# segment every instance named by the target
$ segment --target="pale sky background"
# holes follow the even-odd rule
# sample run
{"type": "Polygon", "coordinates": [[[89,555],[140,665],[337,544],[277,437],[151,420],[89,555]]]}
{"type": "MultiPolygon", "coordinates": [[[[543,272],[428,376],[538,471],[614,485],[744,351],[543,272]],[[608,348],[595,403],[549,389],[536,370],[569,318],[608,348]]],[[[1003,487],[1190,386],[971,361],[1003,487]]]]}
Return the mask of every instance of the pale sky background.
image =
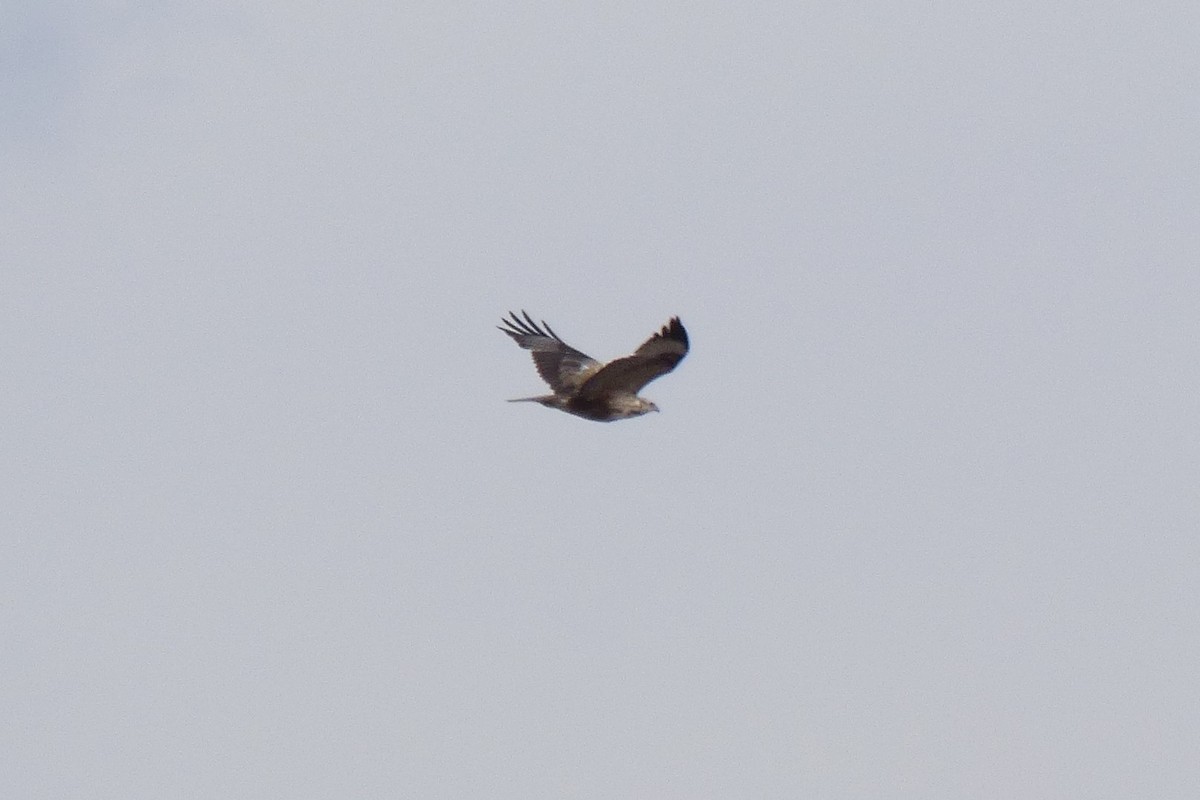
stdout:
{"type": "Polygon", "coordinates": [[[765,3],[37,2],[7,3],[0,12],[0,411],[0,636],[0,796],[8,798],[996,798],[1200,798],[1200,5],[1193,2],[765,3]],[[694,348],[676,372],[646,389],[664,413],[607,425],[505,400],[542,390],[529,357],[493,327],[504,312],[525,307],[598,359],[625,354],[678,313],[694,348]]]}

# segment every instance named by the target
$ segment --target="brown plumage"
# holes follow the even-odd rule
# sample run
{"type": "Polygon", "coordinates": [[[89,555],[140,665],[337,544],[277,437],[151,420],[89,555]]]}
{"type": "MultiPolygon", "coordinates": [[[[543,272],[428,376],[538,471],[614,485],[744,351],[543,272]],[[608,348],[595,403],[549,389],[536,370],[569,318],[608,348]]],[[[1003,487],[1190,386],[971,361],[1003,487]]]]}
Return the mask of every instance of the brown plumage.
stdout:
{"type": "Polygon", "coordinates": [[[673,317],[661,330],[645,342],[631,355],[603,364],[568,345],[543,321],[540,326],[523,310],[523,319],[512,312],[499,328],[523,348],[531,351],[538,373],[551,387],[554,394],[517,399],[509,402],[535,402],[592,420],[609,421],[638,416],[658,409],[654,403],[638,396],[638,392],[651,381],[673,370],[689,351],[688,335],[678,317],[673,317]]]}

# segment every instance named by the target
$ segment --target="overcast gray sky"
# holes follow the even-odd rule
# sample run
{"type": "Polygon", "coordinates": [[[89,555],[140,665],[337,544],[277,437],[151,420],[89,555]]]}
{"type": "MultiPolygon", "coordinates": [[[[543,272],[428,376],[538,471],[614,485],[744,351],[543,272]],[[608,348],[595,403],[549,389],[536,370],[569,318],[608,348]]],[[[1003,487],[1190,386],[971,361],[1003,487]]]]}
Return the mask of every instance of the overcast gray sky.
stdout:
{"type": "Polygon", "coordinates": [[[0,14],[0,403],[0,635],[0,796],[16,798],[1196,798],[1200,793],[1200,7],[1193,2],[755,3],[38,2],[8,3],[0,14]],[[541,391],[529,358],[493,325],[519,307],[547,320],[568,342],[601,359],[626,353],[678,313],[694,347],[677,371],[645,390],[664,412],[608,426],[505,400],[541,391]]]}

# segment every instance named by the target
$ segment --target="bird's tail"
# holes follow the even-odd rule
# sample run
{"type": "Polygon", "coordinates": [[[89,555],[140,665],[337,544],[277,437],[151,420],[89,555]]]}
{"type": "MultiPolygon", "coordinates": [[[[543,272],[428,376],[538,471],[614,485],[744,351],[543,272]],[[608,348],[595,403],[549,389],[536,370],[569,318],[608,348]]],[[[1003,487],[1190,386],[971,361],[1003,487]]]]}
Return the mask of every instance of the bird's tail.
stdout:
{"type": "Polygon", "coordinates": [[[546,395],[521,398],[512,399],[507,402],[535,402],[548,407],[557,408],[562,407],[564,401],[558,396],[554,394],[546,395]]]}

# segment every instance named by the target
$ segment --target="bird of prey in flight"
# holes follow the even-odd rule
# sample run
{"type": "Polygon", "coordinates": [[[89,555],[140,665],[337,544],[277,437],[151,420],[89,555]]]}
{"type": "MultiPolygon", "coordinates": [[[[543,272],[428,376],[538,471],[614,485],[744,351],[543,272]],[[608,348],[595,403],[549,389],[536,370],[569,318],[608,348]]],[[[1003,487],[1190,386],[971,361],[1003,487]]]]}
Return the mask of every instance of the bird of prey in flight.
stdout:
{"type": "Polygon", "coordinates": [[[636,395],[645,385],[674,369],[689,350],[688,336],[678,317],[674,317],[657,333],[652,336],[631,355],[603,364],[568,345],[543,321],[540,326],[523,310],[523,319],[512,312],[499,328],[523,348],[531,351],[538,373],[551,387],[553,394],[511,400],[510,402],[534,402],[591,420],[608,422],[642,415],[659,409],[654,403],[636,395]]]}

